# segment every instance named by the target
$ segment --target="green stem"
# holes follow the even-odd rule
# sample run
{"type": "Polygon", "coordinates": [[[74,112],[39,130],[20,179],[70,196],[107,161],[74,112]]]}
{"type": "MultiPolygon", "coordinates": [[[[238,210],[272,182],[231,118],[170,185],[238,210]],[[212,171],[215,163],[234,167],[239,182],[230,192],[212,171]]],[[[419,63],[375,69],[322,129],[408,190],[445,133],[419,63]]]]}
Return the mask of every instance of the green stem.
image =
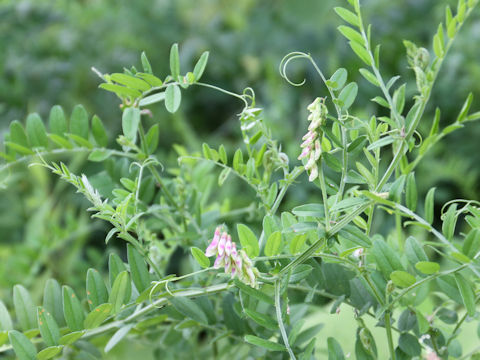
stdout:
{"type": "Polygon", "coordinates": [[[384,317],[385,326],[387,338],[391,360],[395,360],[396,359],[395,355],[395,351],[393,342],[391,324],[390,312],[385,312],[384,317]]]}
{"type": "Polygon", "coordinates": [[[280,290],[281,286],[280,284],[280,280],[276,280],[278,281],[275,281],[275,304],[276,314],[277,320],[281,334],[285,347],[286,347],[291,359],[296,360],[296,358],[289,344],[287,333],[283,323],[281,306],[280,297],[280,290]]]}

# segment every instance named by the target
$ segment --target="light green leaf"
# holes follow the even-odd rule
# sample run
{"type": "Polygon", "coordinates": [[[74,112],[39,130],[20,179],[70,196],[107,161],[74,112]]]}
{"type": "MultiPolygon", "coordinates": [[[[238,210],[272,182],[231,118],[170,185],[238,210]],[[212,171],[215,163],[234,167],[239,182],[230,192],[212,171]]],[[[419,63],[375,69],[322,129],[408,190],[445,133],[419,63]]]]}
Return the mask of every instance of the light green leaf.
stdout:
{"type": "Polygon", "coordinates": [[[344,85],[347,79],[347,70],[343,68],[338,68],[340,69],[336,70],[329,80],[331,84],[331,86],[334,90],[338,90],[342,88],[344,85]]]}
{"type": "Polygon", "coordinates": [[[37,307],[37,317],[39,329],[44,342],[48,346],[55,346],[59,344],[60,335],[60,331],[58,326],[51,313],[42,307],[37,307]]]}
{"type": "Polygon", "coordinates": [[[21,285],[15,285],[13,289],[13,300],[17,319],[22,330],[29,330],[37,327],[36,314],[36,310],[34,304],[28,291],[21,285]]]}
{"type": "Polygon", "coordinates": [[[280,231],[275,231],[269,236],[265,245],[265,247],[264,252],[266,256],[272,256],[277,255],[280,253],[282,240],[280,231]]]}
{"type": "Polygon", "coordinates": [[[332,337],[327,338],[328,354],[328,360],[345,360],[345,357],[341,347],[337,340],[332,337]]]}
{"type": "Polygon", "coordinates": [[[88,159],[89,160],[93,162],[102,162],[107,159],[112,155],[112,150],[106,149],[95,149],[89,154],[88,159]]]}
{"type": "Polygon", "coordinates": [[[266,349],[270,351],[286,351],[286,347],[278,343],[263,339],[259,337],[252,335],[246,335],[244,338],[246,342],[266,349]]]}
{"type": "Polygon", "coordinates": [[[165,95],[165,106],[167,110],[171,113],[175,113],[178,109],[180,105],[181,101],[181,92],[180,88],[176,85],[175,84],[171,84],[166,88],[165,95]]]}
{"type": "Polygon", "coordinates": [[[49,128],[50,132],[59,136],[63,137],[64,133],[67,132],[67,122],[65,114],[62,107],[58,105],[56,105],[51,108],[49,116],[49,128]]]}
{"type": "Polygon", "coordinates": [[[180,66],[179,57],[178,44],[174,43],[171,48],[170,53],[170,68],[171,74],[174,80],[177,81],[180,74],[180,66]]]}
{"type": "Polygon", "coordinates": [[[44,147],[44,148],[48,147],[48,139],[45,127],[40,116],[36,113],[28,115],[26,122],[26,133],[28,138],[29,144],[33,147],[44,147]]]}
{"type": "Polygon", "coordinates": [[[11,330],[13,329],[13,325],[12,320],[8,311],[6,307],[2,301],[0,299],[0,331],[11,330]]]}
{"type": "Polygon", "coordinates": [[[459,290],[468,315],[472,317],[474,316],[476,311],[475,294],[473,290],[473,284],[464,277],[458,273],[454,275],[459,290]]]}
{"type": "Polygon", "coordinates": [[[118,313],[124,304],[125,304],[130,300],[131,294],[131,288],[130,279],[129,275],[127,271],[122,271],[116,278],[113,284],[111,292],[109,298],[109,303],[113,304],[113,312],[118,313]]]}
{"type": "Polygon", "coordinates": [[[142,107],[150,105],[155,103],[160,102],[165,100],[165,92],[160,92],[146,97],[141,99],[139,102],[139,106],[142,107]]]}
{"type": "Polygon", "coordinates": [[[44,290],[43,299],[43,307],[50,313],[51,313],[57,324],[61,327],[65,325],[65,320],[63,314],[63,305],[62,292],[60,284],[54,279],[49,279],[46,283],[44,290]]]}
{"type": "Polygon", "coordinates": [[[129,107],[124,110],[122,117],[122,127],[124,135],[128,139],[133,143],[135,143],[139,124],[140,124],[140,109],[135,107],[129,107]]]}
{"type": "Polygon", "coordinates": [[[430,224],[432,224],[434,215],[434,198],[435,188],[431,188],[428,192],[425,198],[425,206],[424,204],[425,212],[425,220],[430,224]]]}
{"type": "Polygon", "coordinates": [[[450,205],[447,211],[442,217],[443,222],[442,225],[442,232],[447,239],[450,240],[452,239],[454,234],[457,218],[458,216],[456,211],[457,209],[457,204],[454,204],[450,205]]]}
{"type": "Polygon", "coordinates": [[[96,269],[90,268],[87,272],[86,282],[87,300],[90,310],[92,310],[101,304],[108,302],[108,292],[104,282],[101,275],[96,269]]]}
{"type": "Polygon", "coordinates": [[[343,20],[351,24],[352,25],[359,27],[360,25],[360,21],[357,15],[354,13],[344,8],[340,7],[335,7],[334,10],[343,20]]]}
{"type": "Polygon", "coordinates": [[[66,323],[70,330],[74,331],[78,331],[83,330],[83,324],[85,316],[80,301],[71,288],[67,286],[63,286],[63,307],[64,315],[66,323]]]}
{"type": "Polygon", "coordinates": [[[99,87],[108,91],[114,92],[115,94],[121,98],[130,97],[134,99],[135,99],[141,96],[141,92],[137,90],[131,89],[120,85],[108,83],[104,83],[100,85],[99,86],[99,87]]]}
{"type": "Polygon", "coordinates": [[[137,90],[142,92],[150,89],[151,87],[148,83],[141,79],[135,77],[131,75],[120,73],[115,73],[110,75],[110,79],[117,83],[125,86],[129,88],[137,90]]]}
{"type": "Polygon", "coordinates": [[[198,263],[202,268],[206,268],[210,267],[210,261],[203,251],[196,247],[191,247],[191,251],[192,255],[198,263]]]}
{"type": "Polygon", "coordinates": [[[324,208],[323,204],[304,204],[306,205],[301,205],[296,207],[292,209],[292,213],[297,216],[305,217],[310,216],[319,218],[323,218],[325,215],[324,208]]]}
{"type": "Polygon", "coordinates": [[[108,144],[108,136],[101,120],[97,115],[94,115],[92,119],[92,133],[96,143],[101,147],[106,147],[108,144]]]}
{"type": "Polygon", "coordinates": [[[358,89],[358,87],[356,83],[352,82],[345,86],[339,95],[339,99],[342,103],[342,107],[344,110],[348,110],[353,103],[357,95],[358,89]]]}
{"type": "Polygon", "coordinates": [[[119,328],[110,339],[106,345],[104,349],[105,353],[107,353],[121,341],[129,332],[135,325],[133,324],[128,324],[119,328]]]}
{"type": "Polygon", "coordinates": [[[243,248],[249,257],[253,259],[259,255],[259,247],[258,240],[254,233],[244,224],[237,224],[237,231],[240,242],[243,248]]]}
{"type": "Polygon", "coordinates": [[[98,306],[91,311],[86,317],[84,323],[84,327],[87,329],[92,329],[97,327],[101,325],[110,315],[113,309],[113,305],[109,303],[105,303],[98,306]]]}
{"type": "Polygon", "coordinates": [[[416,282],[416,280],[414,276],[404,271],[394,271],[390,274],[390,278],[395,285],[402,288],[408,287],[412,285],[416,282]]]}
{"type": "Polygon", "coordinates": [[[62,345],[58,346],[51,346],[44,349],[40,351],[37,355],[36,359],[39,360],[45,360],[50,359],[54,357],[58,354],[59,354],[63,347],[62,345]]]}
{"type": "Polygon", "coordinates": [[[468,234],[465,239],[463,243],[462,252],[470,258],[473,259],[475,256],[480,250],[480,229],[472,229],[468,234]]]}
{"type": "Polygon", "coordinates": [[[15,120],[10,123],[10,141],[17,144],[29,149],[30,146],[28,142],[27,136],[25,130],[23,126],[18,120],[15,120]]]}
{"type": "Polygon", "coordinates": [[[84,335],[86,331],[84,330],[82,331],[80,331],[68,333],[64,335],[60,338],[59,343],[62,345],[68,345],[72,344],[78,340],[84,335]]]}
{"type": "Polygon", "coordinates": [[[422,261],[415,264],[415,268],[421,272],[428,275],[433,274],[439,271],[440,270],[440,266],[438,263],[434,262],[424,261],[422,261]]]}
{"type": "Polygon", "coordinates": [[[141,60],[143,69],[145,73],[151,74],[153,73],[151,65],[145,52],[144,50],[141,54],[141,60]]]}
{"type": "Polygon", "coordinates": [[[89,124],[88,113],[82,105],[76,105],[73,110],[71,115],[70,122],[70,133],[78,136],[84,139],[88,139],[89,129],[89,124]]]}
{"type": "Polygon", "coordinates": [[[209,52],[207,51],[203,53],[202,54],[200,58],[196,64],[194,68],[193,73],[195,81],[199,81],[204,71],[208,60],[209,54],[209,52]]]}
{"type": "Polygon", "coordinates": [[[15,330],[11,330],[8,335],[13,348],[19,360],[35,360],[37,353],[35,346],[31,342],[25,335],[15,330]]]}

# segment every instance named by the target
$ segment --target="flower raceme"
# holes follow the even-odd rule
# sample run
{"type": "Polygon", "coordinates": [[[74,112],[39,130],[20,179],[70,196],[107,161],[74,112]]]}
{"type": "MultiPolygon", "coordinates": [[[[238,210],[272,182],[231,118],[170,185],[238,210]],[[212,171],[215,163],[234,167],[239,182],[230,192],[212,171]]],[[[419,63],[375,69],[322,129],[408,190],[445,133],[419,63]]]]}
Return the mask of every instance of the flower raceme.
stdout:
{"type": "Polygon", "coordinates": [[[232,278],[236,276],[243,282],[255,288],[258,286],[256,279],[259,274],[258,270],[253,265],[250,259],[244,250],[237,251],[236,247],[236,243],[232,241],[231,236],[225,231],[222,232],[222,227],[220,226],[216,228],[216,229],[212,240],[204,253],[208,257],[216,256],[214,264],[214,268],[217,269],[224,267],[226,273],[230,273],[232,278]]]}
{"type": "Polygon", "coordinates": [[[327,107],[325,105],[325,99],[317,97],[308,107],[310,114],[308,117],[309,124],[308,131],[302,138],[303,142],[301,145],[302,151],[297,160],[308,159],[304,167],[309,174],[309,181],[314,181],[318,176],[318,167],[317,162],[322,154],[321,142],[322,132],[320,127],[324,122],[328,113],[327,107]]]}

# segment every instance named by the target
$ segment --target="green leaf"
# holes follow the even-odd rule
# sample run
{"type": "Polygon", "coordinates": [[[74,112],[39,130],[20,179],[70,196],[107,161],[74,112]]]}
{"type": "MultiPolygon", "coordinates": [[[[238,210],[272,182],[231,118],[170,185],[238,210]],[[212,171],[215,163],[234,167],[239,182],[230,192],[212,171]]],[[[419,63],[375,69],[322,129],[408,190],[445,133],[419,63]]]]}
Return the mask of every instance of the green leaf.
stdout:
{"type": "Polygon", "coordinates": [[[48,139],[45,127],[40,116],[36,113],[28,115],[26,122],[26,132],[29,142],[32,147],[44,147],[44,148],[48,147],[48,139]]]}
{"type": "Polygon", "coordinates": [[[435,34],[433,40],[433,47],[435,55],[439,58],[443,58],[445,54],[444,47],[444,42],[443,44],[438,34],[435,34]]]}
{"type": "Polygon", "coordinates": [[[475,298],[475,294],[473,288],[473,284],[464,277],[458,273],[454,276],[462,299],[467,311],[467,314],[471,317],[475,316],[476,309],[475,298]]]}
{"type": "Polygon", "coordinates": [[[456,121],[457,123],[461,123],[466,120],[467,116],[473,100],[473,94],[471,93],[470,92],[466,99],[458,116],[456,121]]]}
{"type": "Polygon", "coordinates": [[[10,141],[20,145],[28,149],[30,148],[28,141],[27,136],[22,124],[17,120],[15,120],[10,123],[10,141]]]}
{"type": "Polygon", "coordinates": [[[331,77],[329,81],[333,84],[331,86],[334,90],[338,90],[341,89],[344,85],[347,79],[347,70],[343,68],[339,68],[331,77]]]}
{"type": "Polygon", "coordinates": [[[108,144],[108,136],[101,120],[97,115],[94,115],[92,119],[92,133],[96,143],[101,147],[106,147],[108,144]]]}
{"type": "Polygon", "coordinates": [[[118,313],[124,304],[125,304],[130,300],[131,294],[131,288],[130,279],[129,275],[127,271],[122,271],[116,278],[113,284],[111,292],[109,298],[109,303],[113,304],[113,309],[114,313],[118,313]]]}
{"type": "Polygon", "coordinates": [[[366,65],[370,66],[371,62],[369,53],[362,44],[357,43],[359,42],[350,41],[349,44],[352,49],[355,53],[366,65]]]}
{"type": "Polygon", "coordinates": [[[51,313],[47,311],[42,307],[37,307],[37,317],[39,329],[44,342],[48,346],[55,346],[59,344],[60,334],[59,328],[51,313]]]}
{"type": "Polygon", "coordinates": [[[371,248],[371,252],[375,259],[378,269],[383,273],[386,278],[390,278],[390,274],[394,271],[399,270],[404,270],[399,259],[397,252],[392,249],[388,243],[383,240],[374,239],[373,242],[373,247],[371,248]]]}
{"type": "Polygon", "coordinates": [[[388,135],[377,140],[370,144],[367,148],[368,151],[383,147],[389,145],[393,143],[395,139],[391,136],[388,135]]]}
{"type": "Polygon", "coordinates": [[[70,122],[70,133],[78,136],[84,139],[88,139],[89,129],[89,124],[88,113],[82,105],[76,105],[73,110],[71,115],[70,122]]]}
{"type": "Polygon", "coordinates": [[[247,335],[243,338],[247,343],[264,348],[270,351],[286,351],[286,347],[278,343],[263,339],[259,337],[252,335],[247,335]]]}
{"type": "Polygon", "coordinates": [[[278,323],[274,319],[267,315],[246,308],[244,311],[247,316],[260,325],[268,329],[276,331],[278,328],[278,323]]]}
{"type": "Polygon", "coordinates": [[[159,140],[159,124],[154,124],[149,130],[146,135],[145,137],[149,155],[150,154],[153,154],[156,150],[158,146],[159,140]]]}
{"type": "Polygon", "coordinates": [[[344,8],[340,7],[335,7],[334,10],[343,20],[355,26],[359,27],[360,25],[360,21],[357,15],[354,13],[344,8]]]}
{"type": "Polygon", "coordinates": [[[110,287],[113,287],[114,282],[117,277],[121,272],[126,270],[126,267],[122,260],[121,260],[117,254],[113,253],[112,252],[109,256],[109,279],[110,287]]]}
{"type": "Polygon", "coordinates": [[[402,288],[408,287],[412,285],[416,282],[416,280],[414,276],[404,271],[394,271],[390,274],[390,278],[395,285],[402,288]]]}
{"type": "Polygon", "coordinates": [[[118,96],[121,98],[130,97],[134,99],[138,98],[142,95],[140,91],[128,88],[127,87],[115,84],[108,83],[104,83],[100,85],[99,86],[99,87],[108,91],[113,92],[118,96]]]}
{"type": "Polygon", "coordinates": [[[403,84],[394,92],[393,99],[393,103],[398,114],[401,114],[404,108],[405,102],[405,90],[406,86],[407,85],[403,84]]]}
{"type": "Polygon", "coordinates": [[[131,244],[127,244],[127,250],[128,262],[130,266],[130,270],[133,282],[135,286],[139,293],[140,293],[150,286],[151,281],[150,276],[147,265],[143,257],[131,244]]]}
{"type": "Polygon", "coordinates": [[[462,252],[470,258],[473,259],[475,256],[480,250],[480,229],[472,229],[468,234],[465,239],[463,243],[462,252]]]}
{"type": "Polygon", "coordinates": [[[161,87],[163,84],[162,80],[152,74],[148,73],[142,73],[138,72],[134,75],[141,78],[150,84],[151,86],[156,87],[161,87]]]}
{"type": "Polygon", "coordinates": [[[447,239],[450,240],[453,238],[457,219],[458,218],[457,211],[457,204],[454,204],[450,205],[447,211],[442,217],[443,222],[442,225],[442,232],[447,239]]]}
{"type": "Polygon", "coordinates": [[[87,329],[92,329],[97,327],[101,325],[110,315],[113,309],[113,305],[109,303],[104,303],[93,309],[86,317],[84,323],[84,327],[87,329]]]}
{"type": "Polygon", "coordinates": [[[410,236],[406,239],[405,246],[405,252],[408,260],[412,265],[417,263],[420,262],[427,262],[428,258],[425,252],[418,241],[414,238],[414,237],[410,236]]]}
{"type": "Polygon", "coordinates": [[[296,207],[292,209],[292,213],[297,216],[306,217],[310,216],[319,218],[323,218],[325,215],[324,208],[323,204],[304,204],[306,205],[301,205],[296,207]]]}
{"type": "Polygon", "coordinates": [[[10,342],[19,360],[35,360],[37,353],[35,346],[31,342],[25,335],[15,330],[11,330],[8,335],[10,342]]]}
{"type": "Polygon", "coordinates": [[[60,338],[59,343],[62,345],[68,345],[72,344],[78,340],[84,335],[86,331],[84,330],[82,331],[72,332],[64,335],[60,338]]]}
{"type": "Polygon", "coordinates": [[[281,249],[281,244],[282,240],[280,231],[275,231],[269,236],[265,245],[265,247],[264,252],[266,256],[272,256],[277,255],[280,253],[281,249]]]}
{"type": "Polygon", "coordinates": [[[96,162],[102,162],[107,159],[112,155],[112,150],[106,149],[95,149],[89,154],[88,159],[89,161],[96,162]]]}
{"type": "Polygon", "coordinates": [[[339,343],[333,337],[329,337],[327,340],[328,352],[328,360],[345,360],[345,357],[341,347],[339,343]]]}
{"type": "Polygon", "coordinates": [[[244,224],[237,224],[237,233],[242,247],[250,258],[253,259],[259,255],[259,247],[258,240],[254,233],[244,224]]]}
{"type": "Polygon", "coordinates": [[[65,138],[55,134],[48,134],[49,139],[54,142],[54,143],[60,147],[68,149],[72,149],[73,147],[73,146],[69,140],[65,139],[65,138]]]}
{"type": "Polygon", "coordinates": [[[67,121],[62,107],[58,105],[56,105],[51,108],[49,116],[49,128],[50,132],[59,136],[63,136],[66,131],[67,133],[67,121]]]}
{"type": "Polygon", "coordinates": [[[203,251],[196,247],[191,247],[191,254],[202,268],[206,268],[210,267],[210,261],[203,251]]]}
{"type": "Polygon", "coordinates": [[[87,272],[86,282],[87,300],[90,310],[92,310],[99,305],[108,302],[108,292],[104,282],[101,275],[96,269],[90,268],[87,272]]]}
{"type": "Polygon", "coordinates": [[[151,87],[148,83],[141,79],[135,77],[131,75],[120,73],[115,73],[110,75],[110,79],[114,81],[119,84],[123,85],[131,89],[134,89],[142,92],[150,89],[151,87]]]}
{"type": "Polygon", "coordinates": [[[364,43],[364,41],[361,34],[355,30],[348,26],[344,26],[342,25],[337,28],[341,34],[349,40],[356,43],[360,44],[360,45],[364,43]]]}
{"type": "Polygon", "coordinates": [[[440,266],[438,263],[434,262],[424,261],[422,261],[415,264],[415,268],[421,272],[428,275],[436,273],[440,270],[440,266]]]}
{"type": "Polygon", "coordinates": [[[421,347],[416,337],[408,333],[404,333],[402,334],[401,334],[398,341],[400,349],[405,353],[410,356],[419,356],[421,353],[421,347]]]}
{"type": "Polygon", "coordinates": [[[0,299],[0,331],[12,330],[13,329],[13,325],[12,320],[8,311],[6,307],[2,301],[0,299]]]}
{"type": "Polygon", "coordinates": [[[417,203],[417,190],[415,178],[415,174],[413,172],[409,174],[408,174],[406,182],[406,204],[409,209],[413,211],[417,210],[416,209],[417,203]]]}
{"type": "Polygon", "coordinates": [[[452,275],[446,275],[448,276],[443,276],[436,279],[438,285],[442,292],[443,292],[450,298],[459,304],[463,304],[463,301],[460,293],[458,287],[455,277],[452,275]]]}
{"type": "Polygon", "coordinates": [[[339,99],[342,103],[342,109],[347,110],[348,110],[353,103],[357,95],[358,89],[358,87],[356,83],[352,82],[345,86],[339,95],[339,99]]]}
{"type": "Polygon", "coordinates": [[[105,353],[109,352],[112,348],[116,346],[129,332],[135,325],[136,324],[128,324],[119,328],[110,339],[106,345],[104,349],[105,353]]]}
{"type": "Polygon", "coordinates": [[[300,264],[293,269],[289,278],[289,283],[296,283],[304,279],[309,276],[313,269],[313,267],[309,265],[305,264],[300,264]]]}
{"type": "Polygon", "coordinates": [[[178,44],[174,43],[171,48],[170,53],[170,68],[171,74],[175,82],[176,81],[177,81],[180,74],[180,66],[179,57],[178,44]]]}
{"type": "Polygon", "coordinates": [[[424,204],[425,212],[425,220],[430,224],[432,224],[434,216],[434,197],[435,189],[437,188],[431,188],[428,192],[425,198],[425,206],[424,204]]]}
{"type": "Polygon", "coordinates": [[[36,310],[34,304],[28,291],[21,285],[15,285],[13,289],[13,301],[17,319],[22,330],[29,330],[37,327],[36,317],[36,310]]]}
{"type": "Polygon", "coordinates": [[[63,346],[61,345],[59,346],[51,346],[44,349],[40,351],[37,355],[36,359],[39,360],[45,360],[50,359],[54,357],[58,354],[60,353],[63,348],[63,346]]]}
{"type": "Polygon", "coordinates": [[[66,133],[67,138],[73,141],[80,146],[83,147],[90,149],[94,148],[93,147],[93,144],[91,143],[86,139],[77,135],[69,133],[66,133]]]}
{"type": "Polygon", "coordinates": [[[139,106],[142,107],[150,105],[155,103],[160,102],[165,100],[165,92],[161,92],[142,98],[139,102],[139,106]]]}
{"type": "Polygon", "coordinates": [[[60,284],[54,279],[48,279],[45,285],[43,297],[43,307],[50,313],[51,313],[57,324],[61,327],[65,325],[65,320],[63,314],[63,305],[62,292],[60,284]]]}
{"type": "Polygon", "coordinates": [[[200,80],[201,76],[202,76],[206,66],[208,60],[209,54],[209,52],[207,51],[203,53],[202,54],[200,58],[196,64],[193,71],[194,76],[195,80],[196,81],[200,80]]]}
{"type": "Polygon", "coordinates": [[[372,84],[376,86],[379,86],[379,83],[376,77],[373,73],[368,70],[364,68],[359,69],[359,71],[364,78],[372,84]]]}
{"type": "Polygon", "coordinates": [[[122,127],[124,135],[128,139],[133,143],[135,143],[139,124],[140,124],[140,109],[135,107],[129,107],[124,110],[122,117],[122,127]]]}
{"type": "Polygon", "coordinates": [[[141,60],[143,69],[145,73],[153,74],[151,73],[153,73],[151,65],[149,61],[145,52],[143,51],[141,54],[141,60]]]}
{"type": "Polygon", "coordinates": [[[66,323],[70,330],[74,331],[78,331],[83,330],[83,324],[85,316],[81,305],[80,301],[71,288],[67,286],[63,286],[63,307],[64,315],[66,323]]]}
{"type": "Polygon", "coordinates": [[[178,109],[180,105],[181,101],[181,93],[180,89],[177,85],[173,84],[171,84],[166,88],[165,95],[165,106],[167,110],[171,113],[175,113],[178,109]]]}
{"type": "Polygon", "coordinates": [[[170,300],[174,307],[181,313],[187,317],[192,319],[202,324],[208,324],[208,320],[206,315],[202,309],[197,303],[190,299],[185,297],[174,297],[170,299],[170,300]]]}
{"type": "Polygon", "coordinates": [[[237,279],[235,279],[234,282],[236,287],[238,288],[244,293],[259,300],[271,305],[274,305],[274,301],[272,297],[261,291],[253,288],[243,283],[237,279]]]}

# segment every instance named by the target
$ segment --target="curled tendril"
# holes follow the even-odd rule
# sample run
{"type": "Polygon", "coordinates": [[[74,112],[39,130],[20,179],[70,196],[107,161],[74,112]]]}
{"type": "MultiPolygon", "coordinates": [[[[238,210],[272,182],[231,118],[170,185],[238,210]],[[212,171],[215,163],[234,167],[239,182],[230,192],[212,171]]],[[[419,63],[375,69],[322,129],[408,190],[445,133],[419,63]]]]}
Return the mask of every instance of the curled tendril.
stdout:
{"type": "Polygon", "coordinates": [[[299,59],[303,58],[312,61],[311,57],[307,54],[302,52],[292,52],[288,54],[281,60],[279,67],[279,70],[280,74],[290,85],[295,86],[301,86],[305,84],[306,80],[305,78],[300,82],[295,82],[289,79],[286,73],[287,68],[290,62],[291,61],[295,59],[299,59]]]}
{"type": "Polygon", "coordinates": [[[253,88],[249,87],[248,87],[244,89],[242,94],[243,98],[247,101],[247,104],[249,99],[250,101],[250,105],[247,105],[246,108],[249,106],[255,106],[255,101],[256,97],[253,88]]]}
{"type": "Polygon", "coordinates": [[[414,145],[415,148],[419,148],[422,144],[423,142],[423,138],[421,134],[416,129],[413,134],[414,136],[415,134],[418,138],[418,144],[416,141],[414,145]]]}
{"type": "Polygon", "coordinates": [[[461,208],[456,211],[457,214],[465,213],[469,212],[468,210],[468,206],[472,204],[474,204],[478,206],[480,206],[480,202],[475,200],[458,199],[454,199],[444,204],[441,209],[441,216],[443,216],[445,212],[445,208],[450,205],[456,203],[460,204],[461,203],[465,203],[465,206],[461,208]]]}

